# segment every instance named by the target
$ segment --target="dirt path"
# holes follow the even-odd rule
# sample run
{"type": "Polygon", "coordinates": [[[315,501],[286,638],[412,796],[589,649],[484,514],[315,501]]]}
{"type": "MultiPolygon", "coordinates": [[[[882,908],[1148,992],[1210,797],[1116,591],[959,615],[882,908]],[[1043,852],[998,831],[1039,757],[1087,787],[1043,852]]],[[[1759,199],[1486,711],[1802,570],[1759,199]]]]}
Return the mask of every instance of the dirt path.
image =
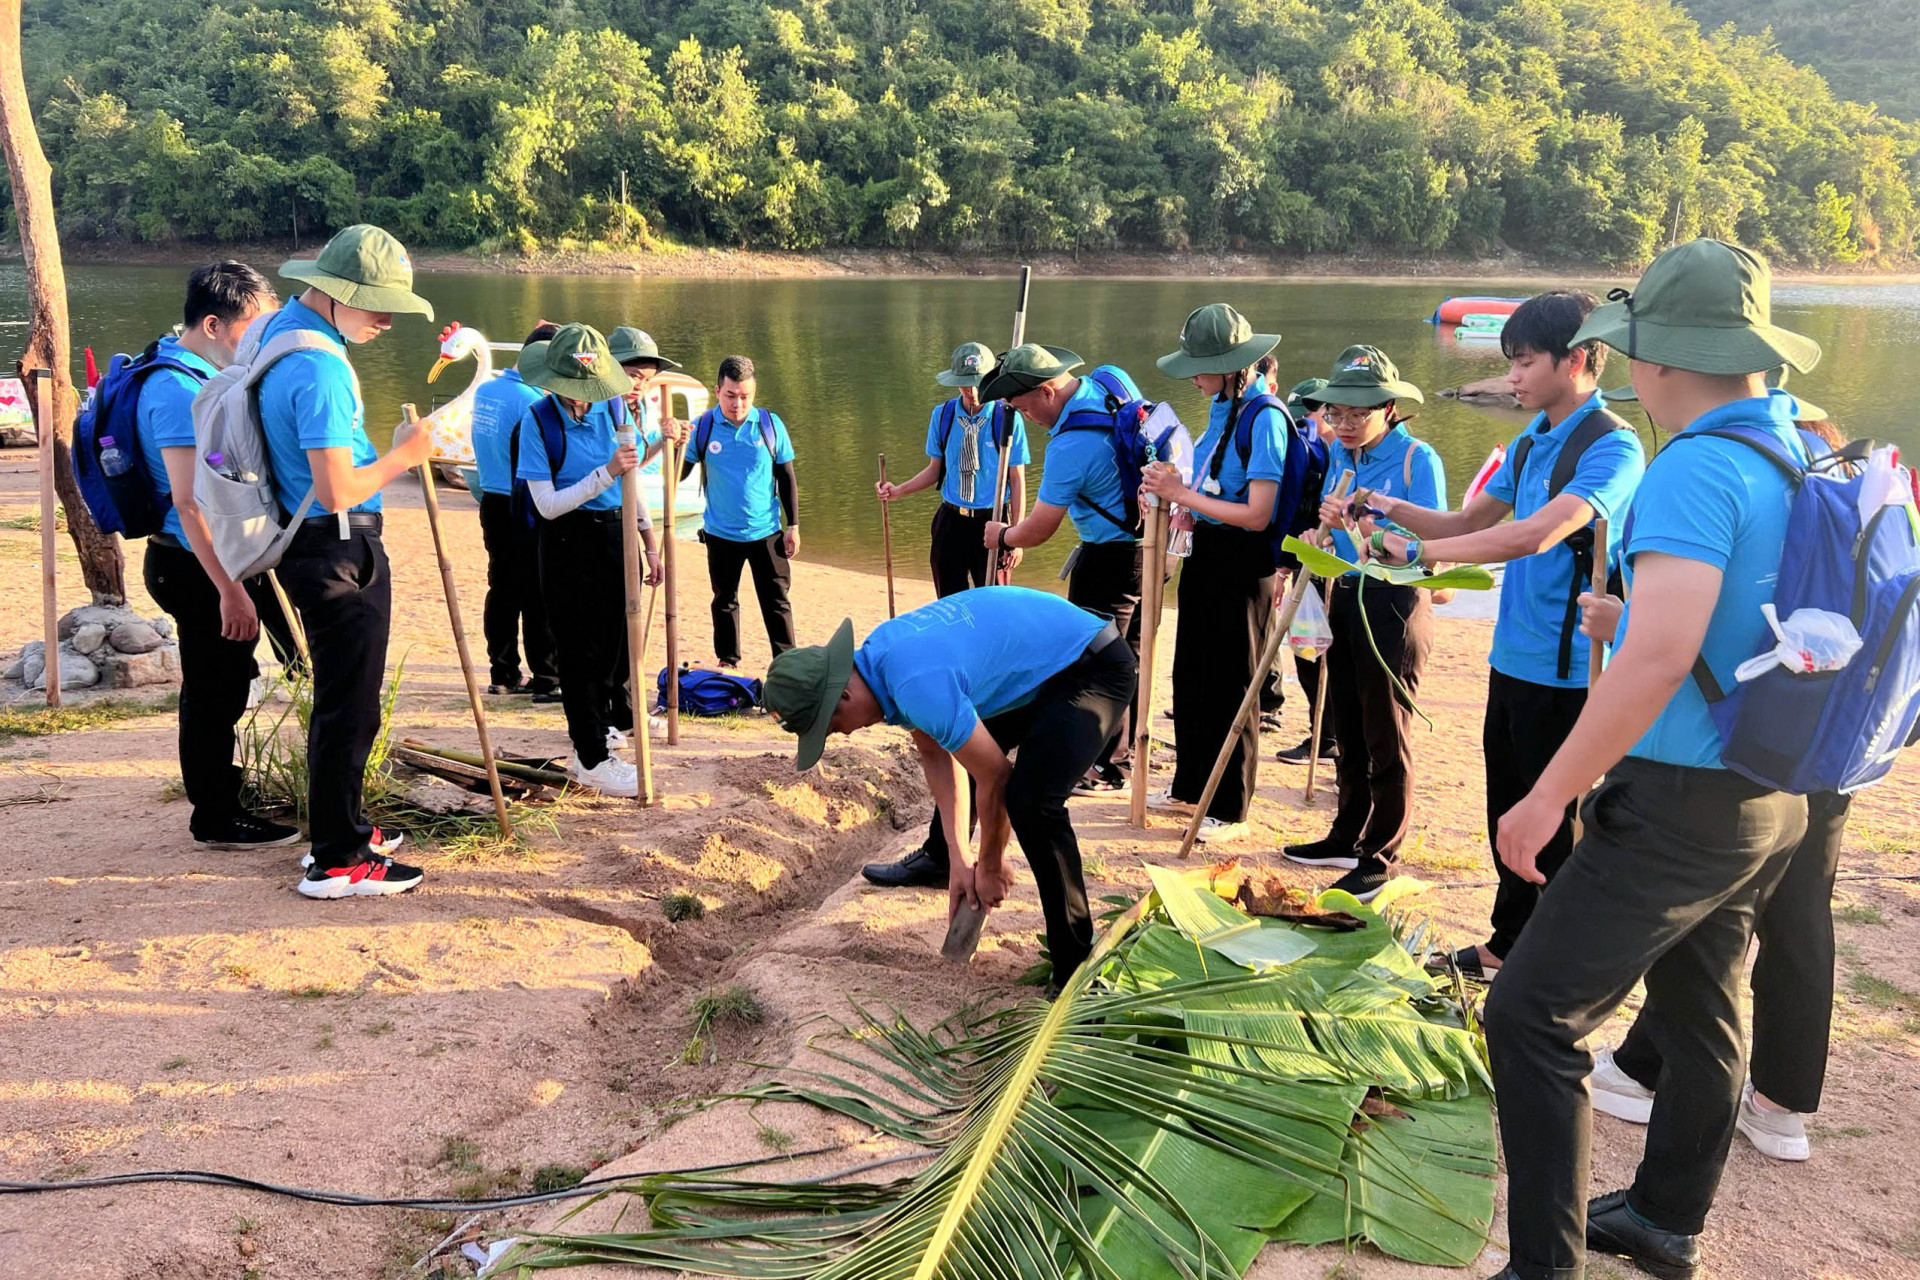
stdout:
{"type": "MultiPolygon", "coordinates": [[[[723,1107],[688,1116],[690,1101],[755,1076],[746,1063],[793,1059],[819,1016],[844,1013],[849,994],[882,998],[924,1017],[1003,990],[1033,958],[1039,915],[1029,884],[995,921],[976,964],[957,973],[934,960],[944,910],[939,894],[873,892],[857,880],[858,865],[909,846],[926,815],[925,791],[897,733],[837,746],[804,782],[786,765],[789,741],[760,719],[689,723],[682,744],[655,761],[667,803],[650,813],[612,802],[569,803],[528,853],[474,858],[427,851],[428,884],[401,899],[316,905],[294,895],[292,857],[199,853],[187,840],[168,716],[148,716],[58,737],[15,739],[0,751],[0,1177],[65,1179],[138,1168],[216,1168],[274,1181],[393,1195],[491,1194],[610,1162],[613,1170],[712,1163],[860,1137],[799,1109],[723,1107]],[[719,1026],[689,1064],[693,998],[737,985],[751,992],[765,1020],[719,1026]],[[681,889],[701,896],[705,918],[669,925],[659,898],[681,889]],[[52,803],[16,803],[41,792],[50,773],[61,780],[52,803]]],[[[1834,1065],[1810,1165],[1771,1165],[1738,1140],[1708,1242],[1715,1275],[1770,1278],[1920,1276],[1920,1212],[1905,1171],[1920,1125],[1920,883],[1847,884],[1840,898],[1843,955],[1834,1065]]],[[[382,1277],[470,1274],[462,1262],[413,1265],[457,1223],[451,1215],[318,1208],[222,1189],[159,1186],[8,1200],[0,1211],[0,1278],[382,1277]]],[[[1419,838],[1408,868],[1433,882],[1488,879],[1477,744],[1488,625],[1453,620],[1422,696],[1438,728],[1420,741],[1419,838]]],[[[472,743],[417,493],[388,503],[398,605],[393,656],[407,660],[397,719],[404,731],[451,744],[472,743]]],[[[0,654],[37,629],[37,534],[4,527],[29,509],[33,478],[18,454],[0,455],[0,654]]],[[[1846,868],[1920,873],[1920,768],[1912,763],[1859,802],[1846,868]]],[[[1144,862],[1171,856],[1174,831],[1129,832],[1120,799],[1075,802],[1095,893],[1142,889],[1144,862]]],[[[822,641],[844,613],[866,626],[885,615],[879,579],[801,564],[795,578],[802,640],[822,641]]],[[[1265,766],[1254,835],[1235,851],[1264,865],[1284,840],[1320,834],[1331,800],[1301,807],[1297,771],[1265,766]]],[[[564,752],[559,710],[514,701],[496,713],[497,737],[509,751],[564,752]]],[[[476,623],[483,573],[470,506],[448,499],[468,617],[476,623]]],[[[1631,1172],[1638,1132],[1601,1119],[1594,1185],[1614,1186],[1631,1172]]],[[[709,654],[699,548],[685,543],[687,656],[709,654]]],[[[1433,892],[1431,910],[1463,941],[1485,917],[1486,890],[1433,892]]],[[[1262,1278],[1334,1275],[1337,1253],[1269,1251],[1254,1271],[1262,1278]]],[[[1367,1252],[1337,1273],[1374,1280],[1416,1273],[1367,1252]]],[[[1298,741],[1303,716],[1294,697],[1282,741],[1298,741]]],[[[815,1163],[852,1164],[875,1152],[866,1146],[815,1163]]],[[[766,656],[750,619],[748,666],[766,656]]],[[[932,595],[915,583],[902,605],[932,595]]]]}

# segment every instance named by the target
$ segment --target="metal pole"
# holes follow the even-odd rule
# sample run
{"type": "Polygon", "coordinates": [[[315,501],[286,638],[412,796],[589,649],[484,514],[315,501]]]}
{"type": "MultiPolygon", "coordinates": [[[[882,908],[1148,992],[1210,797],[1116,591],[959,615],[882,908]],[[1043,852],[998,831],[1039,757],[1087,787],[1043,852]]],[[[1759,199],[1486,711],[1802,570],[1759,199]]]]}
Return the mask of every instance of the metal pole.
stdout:
{"type": "MultiPolygon", "coordinates": [[[[999,447],[998,452],[997,478],[994,505],[994,519],[1002,524],[1011,523],[1009,506],[1009,447],[999,447]]],[[[1023,264],[1020,273],[1010,348],[1020,346],[1024,340],[1024,329],[1031,282],[1031,268],[1023,264]]],[[[995,551],[994,585],[1009,585],[1011,580],[1011,568],[1006,564],[1007,556],[995,551]]],[[[1007,444],[1011,445],[1011,430],[1007,444]]]]}

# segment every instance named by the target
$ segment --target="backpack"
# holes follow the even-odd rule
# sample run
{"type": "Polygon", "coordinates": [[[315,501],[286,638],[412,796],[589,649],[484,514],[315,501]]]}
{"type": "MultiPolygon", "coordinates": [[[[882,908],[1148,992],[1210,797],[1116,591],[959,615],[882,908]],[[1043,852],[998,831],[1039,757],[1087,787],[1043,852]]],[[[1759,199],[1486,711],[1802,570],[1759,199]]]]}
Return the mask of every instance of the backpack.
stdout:
{"type": "Polygon", "coordinates": [[[1795,489],[1773,601],[1783,620],[1800,608],[1822,609],[1849,617],[1864,643],[1852,660],[1836,671],[1799,674],[1777,665],[1752,680],[1723,691],[1703,658],[1696,661],[1692,673],[1723,740],[1722,764],[1768,787],[1794,794],[1848,793],[1881,779],[1915,731],[1920,714],[1920,551],[1913,509],[1905,503],[1879,507],[1863,522],[1858,509],[1865,469],[1856,465],[1871,452],[1871,441],[1854,441],[1836,453],[1803,431],[1813,461],[1805,465],[1785,454],[1770,435],[1754,428],[1734,425],[1674,437],[1675,443],[1706,435],[1732,440],[1758,452],[1788,477],[1795,489]]]}
{"type": "MultiPolygon", "coordinates": [[[[706,411],[696,420],[690,443],[701,469],[701,492],[705,494],[707,487],[707,458],[718,410],[714,408],[706,411]]],[[[775,456],[777,440],[770,412],[756,406],[752,411],[757,423],[770,460],[775,456]]],[[[778,483],[775,479],[774,486],[775,511],[780,511],[778,483]]]]}
{"type": "MultiPolygon", "coordinates": [[[[1320,495],[1329,463],[1329,450],[1310,424],[1296,422],[1281,399],[1271,394],[1263,394],[1240,402],[1234,423],[1233,442],[1244,472],[1251,460],[1253,423],[1261,411],[1276,408],[1291,431],[1283,464],[1283,477],[1277,489],[1273,518],[1264,532],[1276,567],[1293,567],[1298,559],[1281,548],[1286,538],[1317,527],[1320,495]]],[[[1209,476],[1217,482],[1224,457],[1224,443],[1213,452],[1209,467],[1209,476]]]]}
{"type": "Polygon", "coordinates": [[[1106,393],[1104,406],[1078,408],[1062,417],[1053,430],[1058,434],[1076,431],[1096,431],[1110,437],[1121,484],[1124,514],[1118,514],[1089,501],[1094,510],[1131,536],[1137,536],[1142,526],[1138,498],[1144,466],[1151,461],[1174,463],[1184,475],[1190,472],[1195,448],[1190,434],[1170,405],[1132,397],[1111,366],[1099,366],[1086,377],[1106,393]]]}
{"type": "Polygon", "coordinates": [[[262,346],[258,338],[269,322],[265,317],[251,325],[234,361],[202,386],[192,405],[196,450],[194,496],[206,519],[217,560],[237,582],[277,566],[299,526],[313,507],[315,496],[311,485],[290,517],[282,510],[276,495],[269,452],[259,405],[259,383],[279,360],[299,350],[328,352],[346,363],[358,398],[359,381],[342,347],[316,330],[297,328],[278,334],[262,346]],[[217,453],[224,459],[217,470],[207,459],[217,453]]]}
{"type": "MultiPolygon", "coordinates": [[[[716,717],[745,710],[759,705],[763,687],[762,681],[719,671],[682,666],[678,674],[680,711],[703,717],[716,717]]],[[[665,710],[671,668],[663,668],[658,675],[656,711],[665,710]]]]}
{"type": "MultiPolygon", "coordinates": [[[[1573,554],[1574,566],[1561,626],[1557,662],[1557,677],[1566,680],[1572,668],[1572,642],[1579,623],[1579,596],[1590,589],[1596,551],[1594,525],[1590,523],[1565,537],[1562,544],[1573,554]]],[[[1632,431],[1630,424],[1608,410],[1599,409],[1587,414],[1572,430],[1556,458],[1548,481],[1548,502],[1559,495],[1571,481],[1582,457],[1591,445],[1615,430],[1632,431]]],[[[1538,436],[1529,430],[1515,442],[1510,457],[1517,492],[1524,479],[1524,467],[1538,436]]],[[[1624,581],[1618,564],[1610,567],[1608,581],[1610,593],[1624,597],[1624,581]]]]}
{"type": "Polygon", "coordinates": [[[172,505],[171,495],[156,492],[148,470],[138,427],[138,408],[141,389],[148,375],[164,369],[176,370],[204,383],[207,375],[181,361],[159,355],[157,339],[136,356],[112,355],[105,377],[95,387],[75,419],[73,449],[75,477],[86,508],[102,532],[136,539],[159,532],[172,505]],[[108,475],[99,457],[105,440],[130,457],[131,465],[120,475],[108,475]]]}

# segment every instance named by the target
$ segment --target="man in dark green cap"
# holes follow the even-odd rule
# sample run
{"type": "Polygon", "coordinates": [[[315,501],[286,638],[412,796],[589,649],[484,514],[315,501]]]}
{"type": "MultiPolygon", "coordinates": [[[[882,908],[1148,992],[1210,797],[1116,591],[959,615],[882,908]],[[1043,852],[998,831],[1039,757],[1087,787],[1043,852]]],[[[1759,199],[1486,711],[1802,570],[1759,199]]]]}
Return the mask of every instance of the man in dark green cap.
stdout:
{"type": "Polygon", "coordinates": [[[311,492],[312,504],[277,568],[279,577],[302,618],[312,659],[313,683],[308,739],[308,809],[313,861],[297,887],[304,896],[323,899],[405,892],[423,879],[419,869],[394,862],[390,854],[399,837],[384,839],[362,813],[362,779],[379,724],[391,610],[391,577],[382,539],[381,490],[399,475],[427,462],[432,444],[425,431],[397,430],[389,453],[378,455],[364,429],[365,409],[345,345],[370,342],[390,327],[396,312],[433,318],[432,306],[413,292],[412,264],[400,243],[383,229],[362,224],[337,232],[315,260],[286,262],[280,274],[308,285],[299,297],[256,325],[259,348],[296,329],[318,334],[330,348],[302,349],[279,359],[258,382],[258,405],[280,506],[289,514],[299,512],[311,492]]]}
{"type": "Polygon", "coordinates": [[[1513,873],[1539,884],[1538,854],[1582,795],[1582,835],[1508,955],[1486,1004],[1486,1026],[1508,1170],[1511,1265],[1501,1275],[1526,1280],[1580,1276],[1589,1250],[1625,1255],[1653,1274],[1685,1280],[1698,1272],[1699,1242],[1742,1106],[1743,1047],[1737,987],[1758,908],[1782,873],[1808,822],[1805,799],[1769,791],[1722,766],[1722,744],[1701,686],[1732,687],[1736,666],[1773,642],[1762,607],[1771,604],[1787,531],[1792,481],[1754,448],[1707,432],[1755,433],[1789,458],[1808,461],[1786,397],[1769,397],[1765,374],[1784,363],[1805,372],[1820,358],[1816,342],[1771,323],[1769,268],[1753,252],[1704,238],[1662,253],[1632,291],[1597,309],[1571,342],[1600,341],[1631,360],[1632,385],[1649,417],[1678,436],[1647,465],[1623,548],[1631,594],[1615,653],[1572,730],[1530,793],[1498,821],[1499,855],[1513,873]],[[1643,978],[1647,997],[1638,1019],[1662,1057],[1642,1161],[1631,1187],[1587,1200],[1593,1089],[1622,1089],[1610,1053],[1597,1063],[1584,1044],[1643,978]]]}
{"type": "Polygon", "coordinates": [[[819,761],[829,732],[849,733],[881,722],[910,729],[951,855],[948,880],[950,917],[964,899],[980,909],[1000,905],[1012,884],[1004,859],[1010,834],[1018,837],[1041,898],[1055,987],[1064,982],[1089,954],[1094,934],[1078,844],[1066,802],[1134,698],[1135,656],[1113,624],[1050,594],[1024,588],[992,586],[963,592],[882,623],[856,651],[851,621],[843,621],[828,645],[792,649],[775,657],[765,679],[762,703],[784,728],[800,737],[795,766],[804,771],[819,761]],[[959,784],[964,769],[979,807],[977,861],[972,855],[969,788],[959,784]]]}
{"type": "MultiPolygon", "coordinates": [[[[1047,542],[1069,516],[1081,541],[1070,557],[1068,599],[1081,607],[1112,618],[1138,652],[1143,556],[1136,529],[1125,523],[1126,496],[1111,440],[1112,408],[1141,397],[1136,384],[1126,372],[1113,365],[1101,365],[1080,378],[1072,374],[1084,361],[1067,349],[1028,343],[1003,354],[980,386],[983,400],[1004,400],[1026,419],[1049,430],[1043,476],[1032,511],[1016,523],[987,522],[981,536],[988,550],[1024,550],[1047,542]],[[1060,430],[1070,415],[1086,429],[1060,430]],[[1095,429],[1102,414],[1109,425],[1106,431],[1095,429]]],[[[1077,791],[1078,795],[1118,792],[1126,787],[1131,753],[1131,710],[1077,791]]]]}

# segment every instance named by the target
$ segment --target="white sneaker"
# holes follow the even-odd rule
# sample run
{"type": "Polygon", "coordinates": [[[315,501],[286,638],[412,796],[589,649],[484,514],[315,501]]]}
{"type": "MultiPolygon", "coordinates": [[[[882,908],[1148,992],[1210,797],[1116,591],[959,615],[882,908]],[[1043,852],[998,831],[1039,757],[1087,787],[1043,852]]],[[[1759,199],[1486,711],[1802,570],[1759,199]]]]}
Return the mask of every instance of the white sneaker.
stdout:
{"type": "Polygon", "coordinates": [[[1250,828],[1247,822],[1227,822],[1211,817],[1203,819],[1194,843],[1203,845],[1212,842],[1227,843],[1249,835],[1250,828]]]}
{"type": "Polygon", "coordinates": [[[1654,1094],[1615,1065],[1612,1047],[1604,1047],[1595,1053],[1593,1070],[1590,1080],[1592,1103],[1595,1110],[1628,1122],[1642,1125],[1649,1124],[1654,1094]]]}
{"type": "Polygon", "coordinates": [[[635,766],[610,755],[607,759],[591,769],[582,769],[577,760],[570,767],[569,773],[574,782],[608,796],[631,798],[638,795],[638,775],[635,766]]]}
{"type": "Polygon", "coordinates": [[[1774,1160],[1796,1162],[1810,1160],[1811,1151],[1801,1114],[1789,1111],[1779,1112],[1765,1110],[1756,1105],[1753,1084],[1749,1081],[1744,1086],[1736,1121],[1737,1130],[1745,1136],[1760,1153],[1774,1160]]]}
{"type": "Polygon", "coordinates": [[[607,751],[611,753],[626,750],[629,744],[627,735],[616,728],[608,727],[605,742],[607,751]]]}
{"type": "Polygon", "coordinates": [[[1150,793],[1146,803],[1148,810],[1159,812],[1190,816],[1194,807],[1191,803],[1174,798],[1171,787],[1150,793]]]}

